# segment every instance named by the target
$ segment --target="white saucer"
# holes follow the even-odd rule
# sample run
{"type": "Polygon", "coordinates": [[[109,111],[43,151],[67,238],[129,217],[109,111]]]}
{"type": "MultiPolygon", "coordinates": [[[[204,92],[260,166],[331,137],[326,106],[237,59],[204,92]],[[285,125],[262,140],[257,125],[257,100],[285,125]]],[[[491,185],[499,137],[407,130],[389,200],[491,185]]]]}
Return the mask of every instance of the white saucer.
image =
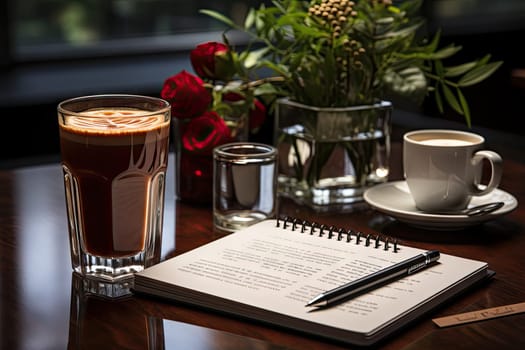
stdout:
{"type": "Polygon", "coordinates": [[[487,195],[472,198],[469,207],[479,205],[490,202],[501,201],[505,203],[502,207],[495,211],[481,216],[453,215],[430,214],[421,211],[417,209],[405,181],[393,181],[372,187],[365,191],[363,198],[369,205],[377,210],[393,217],[398,220],[417,227],[436,230],[455,230],[479,224],[488,220],[492,220],[510,212],[516,208],[518,203],[516,198],[510,194],[500,189],[496,189],[487,195]]]}

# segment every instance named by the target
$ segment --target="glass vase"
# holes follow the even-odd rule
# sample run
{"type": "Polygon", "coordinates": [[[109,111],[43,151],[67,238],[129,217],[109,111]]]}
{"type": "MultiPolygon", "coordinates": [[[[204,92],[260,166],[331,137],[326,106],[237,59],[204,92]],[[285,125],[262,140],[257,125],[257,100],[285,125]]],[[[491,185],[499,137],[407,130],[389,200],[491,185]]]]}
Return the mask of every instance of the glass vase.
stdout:
{"type": "Polygon", "coordinates": [[[388,181],[389,167],[392,104],[387,101],[380,101],[374,104],[341,108],[320,108],[297,103],[285,98],[277,101],[274,141],[279,153],[278,180],[278,195],[290,198],[301,204],[305,204],[319,211],[334,211],[352,207],[352,204],[363,200],[363,194],[367,188],[388,181]]]}
{"type": "MultiPolygon", "coordinates": [[[[226,116],[222,117],[228,129],[229,134],[218,137],[209,137],[199,141],[203,144],[197,149],[189,149],[183,140],[188,138],[186,131],[188,126],[189,120],[172,118],[172,128],[173,132],[172,136],[175,154],[175,188],[177,199],[188,203],[204,205],[211,205],[213,198],[213,148],[218,145],[236,141],[247,141],[249,133],[249,125],[247,115],[243,115],[234,117],[226,116]]],[[[214,131],[205,130],[205,134],[208,135],[214,131]]]]}

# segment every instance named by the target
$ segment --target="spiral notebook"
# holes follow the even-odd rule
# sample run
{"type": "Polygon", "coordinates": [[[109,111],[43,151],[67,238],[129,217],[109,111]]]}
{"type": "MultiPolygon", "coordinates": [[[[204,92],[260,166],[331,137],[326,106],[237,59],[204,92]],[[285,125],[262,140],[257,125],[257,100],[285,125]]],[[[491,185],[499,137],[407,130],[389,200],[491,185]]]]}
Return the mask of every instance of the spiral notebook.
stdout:
{"type": "Polygon", "coordinates": [[[134,285],[135,292],[189,304],[293,330],[350,344],[367,345],[376,343],[440,304],[490,275],[487,263],[442,253],[438,263],[417,273],[406,277],[329,308],[315,309],[304,307],[309,300],[320,293],[426,251],[401,244],[394,240],[379,236],[372,236],[350,230],[324,226],[293,219],[280,220],[266,220],[216,240],[136,273],[134,285]]]}

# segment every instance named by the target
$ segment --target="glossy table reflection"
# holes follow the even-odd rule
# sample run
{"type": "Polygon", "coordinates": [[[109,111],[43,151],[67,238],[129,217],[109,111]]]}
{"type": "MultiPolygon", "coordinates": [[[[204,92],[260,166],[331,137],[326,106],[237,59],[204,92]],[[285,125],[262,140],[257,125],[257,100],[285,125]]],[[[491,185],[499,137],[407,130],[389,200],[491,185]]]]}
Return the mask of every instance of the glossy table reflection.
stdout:
{"type": "MultiPolygon", "coordinates": [[[[321,339],[174,303],[143,297],[134,297],[112,302],[87,296],[78,291],[71,269],[61,169],[58,163],[0,171],[0,349],[7,349],[145,349],[149,348],[182,349],[340,349],[348,347],[321,339]]],[[[280,213],[366,232],[378,232],[397,237],[404,243],[486,261],[497,274],[493,281],[465,294],[412,324],[380,345],[385,349],[502,348],[521,348],[525,343],[525,314],[439,330],[430,318],[466,311],[525,301],[525,213],[520,204],[516,210],[501,218],[467,230],[455,232],[426,231],[408,226],[370,209],[363,203],[356,206],[353,212],[334,214],[316,214],[287,200],[280,200],[280,213]]],[[[177,202],[174,195],[173,158],[171,158],[166,196],[162,259],[187,251],[222,236],[213,230],[211,208],[194,206],[177,202]]],[[[515,196],[519,203],[525,203],[525,164],[521,160],[508,159],[503,152],[505,164],[501,188],[515,196]]],[[[393,147],[391,180],[401,179],[401,147],[398,141],[393,147]]]]}

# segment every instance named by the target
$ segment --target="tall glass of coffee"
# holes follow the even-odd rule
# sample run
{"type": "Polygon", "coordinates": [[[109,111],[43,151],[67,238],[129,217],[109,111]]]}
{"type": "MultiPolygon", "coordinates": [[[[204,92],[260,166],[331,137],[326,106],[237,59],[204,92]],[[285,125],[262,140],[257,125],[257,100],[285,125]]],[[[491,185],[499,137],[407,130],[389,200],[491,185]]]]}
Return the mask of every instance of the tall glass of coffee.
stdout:
{"type": "Polygon", "coordinates": [[[165,184],[169,147],[170,106],[167,101],[157,98],[133,95],[96,95],[73,98],[62,102],[58,106],[58,116],[63,173],[71,249],[72,266],[74,271],[99,285],[104,282],[119,283],[115,294],[124,293],[129,289],[133,274],[156,262],[162,233],[165,184]]]}

